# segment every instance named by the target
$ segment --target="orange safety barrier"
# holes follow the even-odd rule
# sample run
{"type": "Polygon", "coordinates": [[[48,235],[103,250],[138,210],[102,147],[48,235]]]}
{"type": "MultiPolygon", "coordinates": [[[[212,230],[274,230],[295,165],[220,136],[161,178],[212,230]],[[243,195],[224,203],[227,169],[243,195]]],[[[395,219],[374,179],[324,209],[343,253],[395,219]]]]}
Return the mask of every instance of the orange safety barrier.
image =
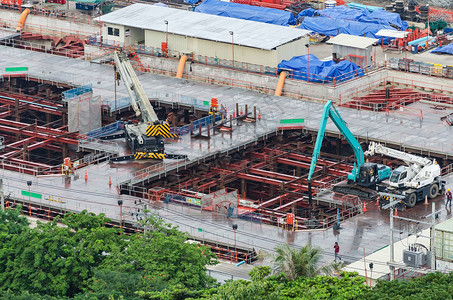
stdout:
{"type": "Polygon", "coordinates": [[[183,54],[180,59],[178,66],[176,77],[177,78],[181,79],[183,74],[184,69],[187,58],[188,57],[184,54],[183,54]]]}
{"type": "Polygon", "coordinates": [[[275,96],[281,96],[283,88],[287,74],[285,71],[282,71],[280,74],[279,79],[277,85],[277,87],[275,91],[275,96]]]}

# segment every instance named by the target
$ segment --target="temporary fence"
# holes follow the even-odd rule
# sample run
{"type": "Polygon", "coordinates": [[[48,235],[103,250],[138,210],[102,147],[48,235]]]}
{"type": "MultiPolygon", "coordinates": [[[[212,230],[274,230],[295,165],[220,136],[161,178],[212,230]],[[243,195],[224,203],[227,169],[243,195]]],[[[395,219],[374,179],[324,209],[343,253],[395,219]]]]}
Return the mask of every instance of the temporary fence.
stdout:
{"type": "Polygon", "coordinates": [[[91,93],[92,93],[92,84],[87,84],[89,85],[86,85],[74,88],[63,92],[63,99],[66,101],[70,99],[71,98],[82,95],[82,94],[91,93]]]}
{"type": "Polygon", "coordinates": [[[85,134],[88,136],[94,138],[98,138],[105,135],[113,133],[122,129],[124,129],[124,122],[122,121],[117,121],[113,123],[108,125],[91,131],[85,134]]]}
{"type": "MultiPolygon", "coordinates": [[[[207,125],[211,124],[212,126],[213,122],[213,117],[214,116],[210,115],[203,118],[199,119],[196,120],[187,125],[180,127],[172,127],[171,129],[171,133],[177,134],[180,136],[190,133],[190,132],[200,130],[198,129],[207,127],[207,125]]],[[[221,116],[219,115],[215,115],[215,120],[216,122],[221,120],[221,116]]]]}
{"type": "Polygon", "coordinates": [[[231,217],[236,218],[238,215],[238,194],[236,190],[229,192],[225,189],[221,189],[221,190],[211,193],[207,195],[203,195],[200,200],[201,200],[201,206],[202,210],[206,210],[225,215],[227,217],[231,217]]]}

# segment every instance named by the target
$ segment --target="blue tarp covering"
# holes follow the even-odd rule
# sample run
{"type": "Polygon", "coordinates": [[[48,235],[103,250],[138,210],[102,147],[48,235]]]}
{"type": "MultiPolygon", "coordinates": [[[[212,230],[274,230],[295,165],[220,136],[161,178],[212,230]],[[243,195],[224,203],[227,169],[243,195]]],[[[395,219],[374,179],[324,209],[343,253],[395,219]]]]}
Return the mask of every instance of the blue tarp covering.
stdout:
{"type": "Polygon", "coordinates": [[[293,78],[303,80],[307,80],[307,64],[309,69],[309,82],[327,82],[335,80],[337,82],[348,80],[352,78],[362,76],[364,75],[363,70],[353,63],[348,61],[342,61],[337,64],[333,61],[321,61],[314,55],[310,54],[310,55],[297,56],[288,61],[284,60],[278,65],[278,69],[279,73],[283,69],[288,69],[293,70],[293,78]]]}
{"type": "Polygon", "coordinates": [[[401,31],[405,31],[408,27],[408,23],[406,21],[402,21],[400,15],[396,13],[389,12],[382,10],[375,10],[375,11],[369,14],[368,17],[378,20],[383,20],[389,23],[398,27],[401,31]]]}
{"type": "Polygon", "coordinates": [[[201,1],[202,0],[184,0],[185,3],[191,4],[195,4],[201,1]]]}
{"type": "Polygon", "coordinates": [[[453,43],[446,46],[439,47],[432,51],[430,52],[433,53],[443,53],[453,55],[453,43]]]}
{"type": "Polygon", "coordinates": [[[324,10],[319,10],[315,13],[320,16],[329,17],[334,19],[353,20],[358,20],[360,17],[368,15],[370,13],[366,10],[363,10],[351,9],[345,6],[337,6],[337,7],[322,9],[324,10]]]}
{"type": "Polygon", "coordinates": [[[371,12],[378,10],[383,10],[383,8],[381,7],[371,6],[355,3],[350,3],[349,2],[348,7],[356,9],[365,9],[371,12]]]}
{"type": "Polygon", "coordinates": [[[395,30],[394,28],[388,25],[377,24],[373,23],[363,23],[363,22],[335,19],[324,17],[306,17],[300,25],[299,28],[313,31],[322,34],[329,36],[335,36],[342,33],[347,34],[359,36],[364,36],[372,38],[376,38],[376,33],[382,29],[386,29],[395,30]]]}
{"type": "Polygon", "coordinates": [[[285,26],[291,25],[295,25],[296,20],[292,13],[282,10],[248,5],[214,0],[204,0],[202,4],[198,5],[195,9],[196,12],[222,16],[254,21],[285,26]]]}
{"type": "Polygon", "coordinates": [[[453,28],[448,28],[448,27],[444,29],[444,33],[448,33],[446,34],[453,32],[453,28]]]}
{"type": "Polygon", "coordinates": [[[316,10],[312,8],[307,8],[309,9],[306,9],[300,12],[297,16],[297,18],[301,17],[305,17],[306,16],[310,17],[314,16],[314,15],[316,11],[316,10]]]}
{"type": "Polygon", "coordinates": [[[376,10],[371,13],[365,9],[357,10],[359,9],[352,9],[345,6],[337,6],[339,7],[329,8],[325,9],[316,11],[316,14],[325,17],[329,17],[335,19],[357,21],[365,23],[372,23],[384,25],[394,25],[402,30],[406,30],[408,26],[407,22],[401,20],[400,15],[396,13],[389,12],[382,10],[376,10]]]}

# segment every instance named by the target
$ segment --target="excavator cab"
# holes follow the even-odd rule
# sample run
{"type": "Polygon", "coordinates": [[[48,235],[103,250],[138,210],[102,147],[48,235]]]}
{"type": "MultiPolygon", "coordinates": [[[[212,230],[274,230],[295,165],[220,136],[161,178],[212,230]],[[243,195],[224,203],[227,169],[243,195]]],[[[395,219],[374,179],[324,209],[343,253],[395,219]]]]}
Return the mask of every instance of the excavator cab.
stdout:
{"type": "Polygon", "coordinates": [[[371,187],[375,185],[375,184],[379,182],[378,165],[374,163],[367,162],[360,166],[359,172],[359,176],[356,182],[358,184],[361,186],[367,187],[371,187]]]}

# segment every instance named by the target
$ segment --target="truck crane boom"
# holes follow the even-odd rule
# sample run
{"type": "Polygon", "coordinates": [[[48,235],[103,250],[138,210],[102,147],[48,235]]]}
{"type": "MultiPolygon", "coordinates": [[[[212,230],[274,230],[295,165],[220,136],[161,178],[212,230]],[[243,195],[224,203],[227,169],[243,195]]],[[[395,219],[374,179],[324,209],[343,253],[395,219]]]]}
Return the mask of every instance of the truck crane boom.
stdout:
{"type": "Polygon", "coordinates": [[[421,167],[432,164],[434,162],[427,158],[421,157],[407,153],[387,147],[379,143],[374,142],[370,142],[368,149],[365,153],[366,156],[371,156],[375,154],[380,154],[384,155],[404,161],[409,167],[413,164],[416,164],[421,167]]]}
{"type": "Polygon", "coordinates": [[[147,96],[125,52],[121,52],[115,51],[113,56],[115,64],[122,79],[125,85],[131,100],[131,104],[135,112],[137,117],[141,115],[144,123],[147,124],[153,124],[159,120],[154,110],[151,105],[147,96]]]}
{"type": "Polygon", "coordinates": [[[132,152],[132,155],[125,156],[116,158],[116,161],[126,160],[131,158],[138,159],[155,159],[174,158],[179,159],[186,158],[186,155],[165,154],[164,138],[175,138],[179,136],[172,134],[168,123],[160,121],[151,104],[125,52],[115,51],[113,56],[116,70],[117,80],[122,79],[129,95],[131,104],[136,116],[141,118],[138,123],[129,122],[125,124],[123,133],[104,137],[103,139],[113,139],[121,137],[125,137],[128,145],[132,152]]]}

